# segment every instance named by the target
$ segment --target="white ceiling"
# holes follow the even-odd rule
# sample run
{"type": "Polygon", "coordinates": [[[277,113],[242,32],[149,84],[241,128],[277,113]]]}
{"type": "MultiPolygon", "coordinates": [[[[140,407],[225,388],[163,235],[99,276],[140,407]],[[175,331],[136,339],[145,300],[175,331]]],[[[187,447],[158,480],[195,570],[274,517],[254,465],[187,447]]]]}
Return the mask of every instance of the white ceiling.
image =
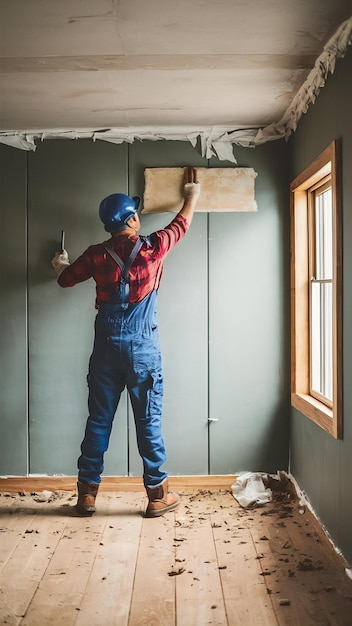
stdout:
{"type": "Polygon", "coordinates": [[[261,128],[280,120],[303,84],[326,43],[352,12],[351,0],[39,0],[38,0],[0,0],[0,70],[1,74],[0,131],[40,132],[53,129],[92,130],[117,128],[127,130],[141,128],[153,131],[172,130],[175,134],[185,128],[197,131],[210,126],[230,131],[237,128],[261,128]]]}

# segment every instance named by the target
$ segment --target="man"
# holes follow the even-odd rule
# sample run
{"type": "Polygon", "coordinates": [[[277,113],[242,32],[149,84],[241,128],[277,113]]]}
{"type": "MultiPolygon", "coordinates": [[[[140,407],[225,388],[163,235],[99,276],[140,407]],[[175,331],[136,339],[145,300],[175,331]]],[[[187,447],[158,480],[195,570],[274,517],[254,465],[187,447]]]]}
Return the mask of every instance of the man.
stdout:
{"type": "Polygon", "coordinates": [[[166,459],[165,448],[161,430],[163,384],[161,356],[159,344],[156,311],[157,292],[160,282],[165,257],[186,233],[191,223],[200,191],[200,185],[196,181],[196,170],[187,169],[185,178],[183,207],[166,228],[155,232],[149,237],[139,237],[140,221],[137,211],[139,200],[120,193],[110,195],[101,202],[99,209],[100,218],[111,237],[108,241],[91,246],[71,265],[65,250],[55,255],[51,263],[56,270],[58,283],[62,287],[70,287],[92,277],[96,283],[96,306],[95,337],[93,351],[90,358],[88,379],[89,393],[88,403],[89,415],[78,461],[78,499],[75,509],[82,515],[90,515],[95,512],[95,501],[104,467],[103,462],[108,445],[114,417],[122,391],[127,386],[133,409],[139,453],[143,462],[143,480],[148,499],[145,517],[157,517],[178,507],[180,499],[179,494],[168,491],[168,474],[161,467],[166,459]]]}

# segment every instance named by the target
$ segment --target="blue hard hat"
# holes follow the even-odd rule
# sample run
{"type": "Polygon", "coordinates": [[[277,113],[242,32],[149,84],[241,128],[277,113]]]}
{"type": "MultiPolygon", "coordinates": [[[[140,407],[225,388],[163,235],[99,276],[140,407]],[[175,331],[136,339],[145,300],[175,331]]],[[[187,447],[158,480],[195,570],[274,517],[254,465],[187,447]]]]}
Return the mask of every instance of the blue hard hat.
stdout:
{"type": "Polygon", "coordinates": [[[130,218],[137,212],[140,200],[138,197],[131,197],[125,194],[120,193],[116,193],[108,196],[101,201],[99,208],[99,216],[104,225],[106,232],[115,232],[123,229],[130,218]]]}

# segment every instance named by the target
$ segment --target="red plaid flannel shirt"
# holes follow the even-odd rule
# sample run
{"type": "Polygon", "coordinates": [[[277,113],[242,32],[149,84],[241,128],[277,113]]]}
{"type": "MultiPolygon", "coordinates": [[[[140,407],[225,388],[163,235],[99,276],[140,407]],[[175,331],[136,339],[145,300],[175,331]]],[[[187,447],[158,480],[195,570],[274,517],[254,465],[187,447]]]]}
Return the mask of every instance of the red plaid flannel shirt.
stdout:
{"type": "MultiPolygon", "coordinates": [[[[120,268],[107,252],[104,246],[108,243],[124,262],[128,259],[138,236],[118,233],[105,242],[88,247],[86,251],[61,273],[57,281],[61,287],[71,287],[92,277],[96,283],[96,308],[102,303],[109,302],[116,290],[121,272],[120,268]]],[[[182,215],[177,215],[166,228],[155,232],[150,237],[151,244],[145,241],[132,265],[129,275],[130,285],[130,302],[139,302],[153,290],[158,288],[160,281],[164,259],[168,253],[186,233],[189,227],[187,220],[182,215]]]]}

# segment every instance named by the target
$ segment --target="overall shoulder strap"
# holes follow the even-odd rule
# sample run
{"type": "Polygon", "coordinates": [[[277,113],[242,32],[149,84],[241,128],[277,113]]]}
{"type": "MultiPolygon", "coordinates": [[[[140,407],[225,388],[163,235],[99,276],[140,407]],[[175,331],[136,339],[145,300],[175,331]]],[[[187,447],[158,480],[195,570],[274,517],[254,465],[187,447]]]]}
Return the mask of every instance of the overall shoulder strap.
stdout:
{"type": "Polygon", "coordinates": [[[140,238],[138,238],[131,252],[129,257],[125,263],[124,263],[120,257],[108,244],[104,245],[106,250],[119,266],[121,270],[123,276],[127,275],[133,262],[139,251],[144,241],[140,238]]]}
{"type": "Polygon", "coordinates": [[[143,243],[142,239],[138,238],[131,252],[129,257],[124,265],[122,269],[122,274],[125,278],[127,276],[130,270],[131,266],[137,255],[143,243]]]}
{"type": "Polygon", "coordinates": [[[109,254],[115,261],[119,266],[122,271],[124,267],[124,264],[122,260],[112,248],[107,244],[103,246],[105,249],[109,254]]]}
{"type": "Polygon", "coordinates": [[[106,250],[109,254],[115,261],[121,269],[121,274],[118,286],[114,295],[113,299],[120,295],[119,299],[121,304],[126,308],[127,308],[129,301],[129,281],[128,276],[131,266],[137,255],[143,243],[142,239],[138,238],[131,252],[129,257],[124,264],[122,260],[116,252],[107,244],[104,246],[106,250]]]}

